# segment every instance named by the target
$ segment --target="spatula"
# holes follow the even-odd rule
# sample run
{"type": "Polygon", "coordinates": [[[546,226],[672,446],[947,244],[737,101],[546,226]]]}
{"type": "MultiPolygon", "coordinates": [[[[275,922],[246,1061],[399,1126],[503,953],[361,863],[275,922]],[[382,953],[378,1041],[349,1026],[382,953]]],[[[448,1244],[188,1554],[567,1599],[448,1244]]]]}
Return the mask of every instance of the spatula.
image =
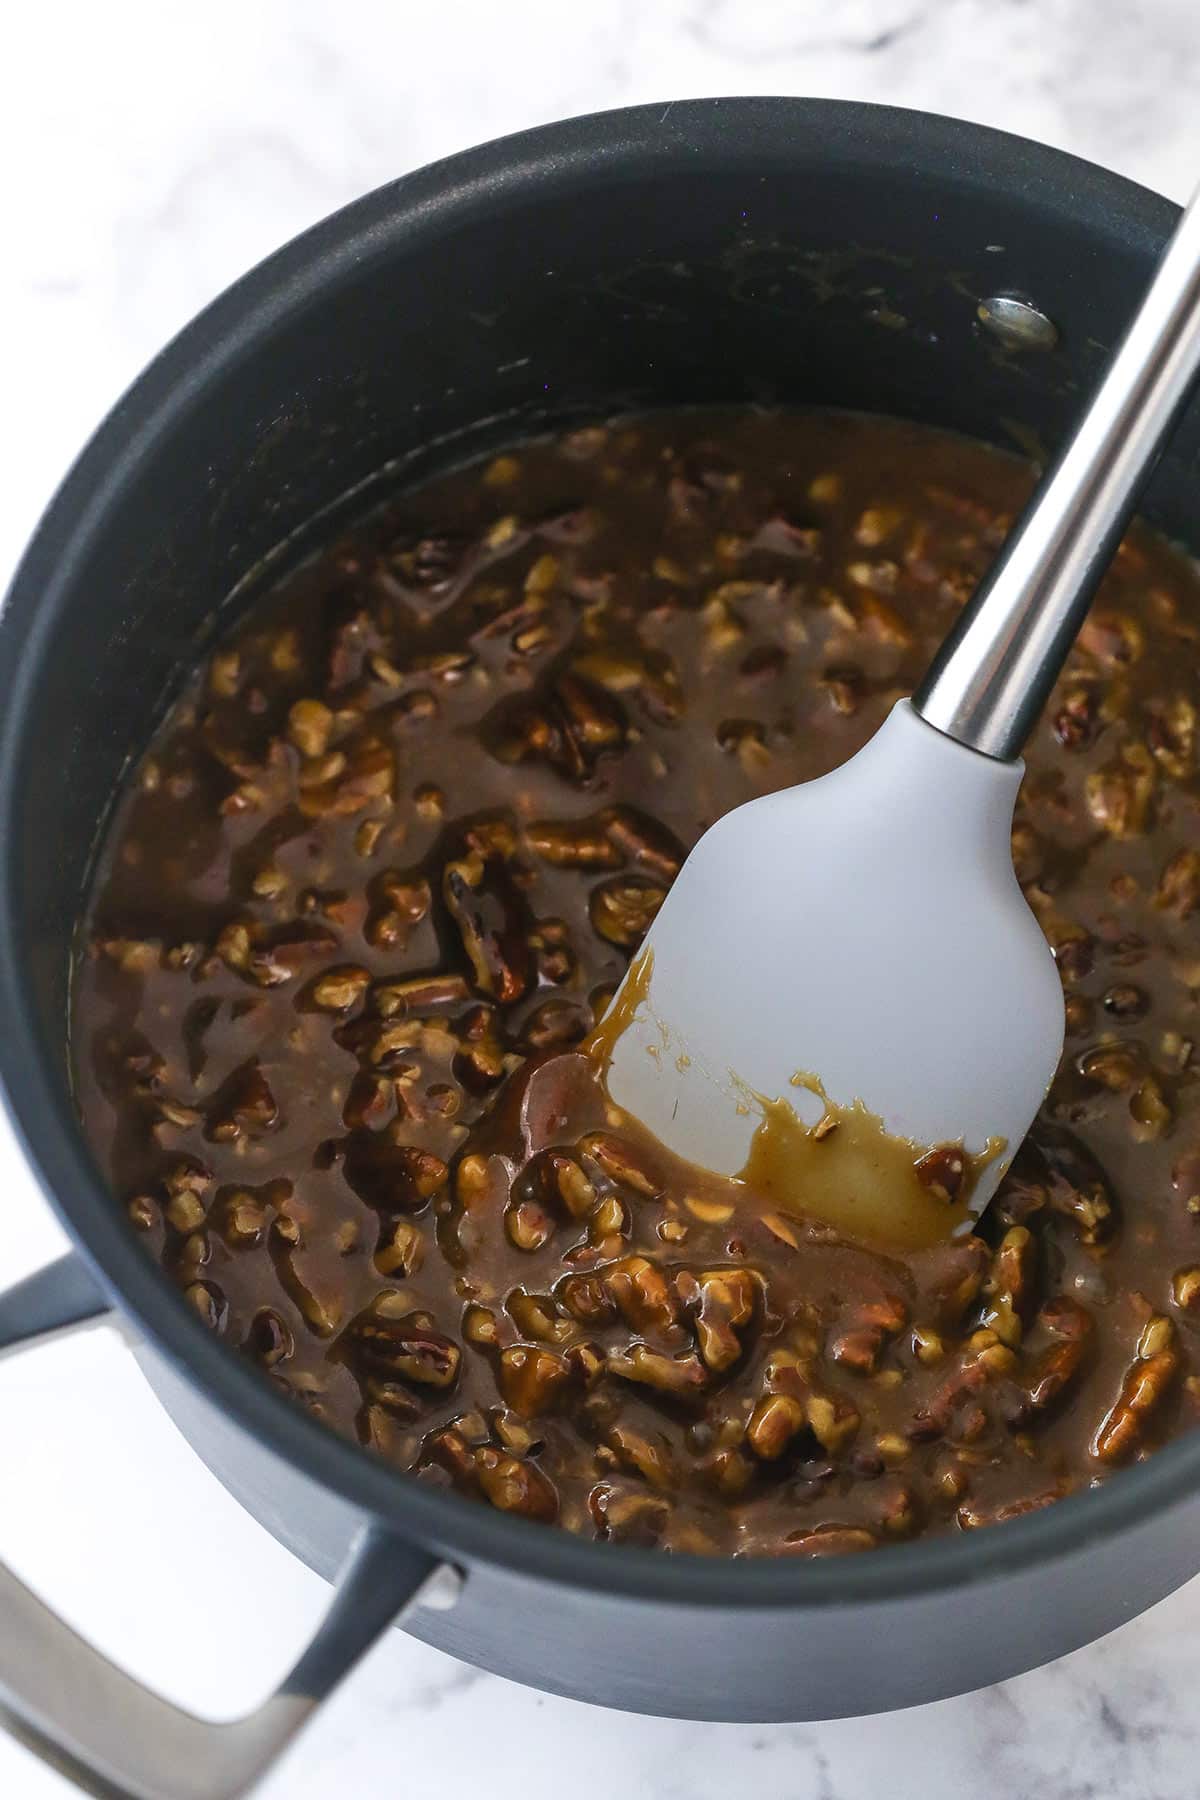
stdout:
{"type": "MultiPolygon", "coordinates": [[[[814,1149],[838,1129],[865,1125],[911,1144],[913,1165],[932,1147],[930,1190],[956,1226],[981,1212],[1034,1118],[1056,1068],[1063,1040],[1063,996],[1054,960],[1013,874],[1009,830],[1024,767],[1020,758],[1157,454],[1181,413],[1200,362],[1200,195],[1184,213],[1149,288],[1085,413],[911,699],[899,701],[871,742],[831,775],[742,805],[710,827],[688,857],[608,1015],[610,1096],[681,1157],[721,1175],[745,1172],[751,1154],[797,1209],[822,1211],[820,1169],[814,1149]],[[771,1136],[778,1154],[760,1155],[771,1136]]],[[[870,1130],[858,1130],[859,1150],[834,1176],[836,1221],[913,1240],[897,1213],[870,1130]]]]}

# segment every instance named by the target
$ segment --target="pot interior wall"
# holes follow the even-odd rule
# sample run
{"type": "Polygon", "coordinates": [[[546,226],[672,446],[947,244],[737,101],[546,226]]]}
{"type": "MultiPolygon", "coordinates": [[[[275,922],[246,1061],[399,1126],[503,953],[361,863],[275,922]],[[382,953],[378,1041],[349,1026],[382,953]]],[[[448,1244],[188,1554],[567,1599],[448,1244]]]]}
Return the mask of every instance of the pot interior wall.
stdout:
{"type": "MultiPolygon", "coordinates": [[[[544,163],[535,181],[492,177],[480,152],[434,210],[408,204],[408,185],[366,204],[374,213],[348,250],[329,227],[281,257],[270,292],[251,309],[235,289],[198,327],[204,356],[182,386],[178,346],[149,377],[153,406],[126,442],[116,414],[108,504],[95,526],[76,530],[46,578],[48,626],[31,668],[37,731],[26,736],[19,813],[19,895],[44,1033],[61,1058],[69,944],[98,827],[129,758],[138,752],[199,644],[272,574],[262,563],[286,540],[298,555],[313,517],[396,461],[410,480],[503,440],[565,420],[689,402],[829,403],[917,417],[1000,442],[1054,444],[1130,308],[1148,262],[1145,229],[1072,215],[1070,196],[1009,181],[986,193],[949,161],[936,178],[880,157],[856,167],[851,150],[798,160],[755,144],[750,132],[724,169],[715,153],[644,167],[544,163]],[[1059,348],[1018,357],[1002,353],[975,321],[980,295],[1026,292],[1060,327],[1059,348]]],[[[1158,476],[1154,512],[1169,528],[1186,537],[1185,493],[1199,438],[1192,426],[1158,476]]]]}

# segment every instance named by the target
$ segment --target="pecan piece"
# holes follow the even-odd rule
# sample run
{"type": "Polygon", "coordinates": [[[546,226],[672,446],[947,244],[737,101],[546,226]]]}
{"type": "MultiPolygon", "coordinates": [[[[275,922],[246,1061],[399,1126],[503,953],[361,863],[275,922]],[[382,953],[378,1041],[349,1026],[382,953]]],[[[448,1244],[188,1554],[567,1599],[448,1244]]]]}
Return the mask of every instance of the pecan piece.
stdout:
{"type": "Polygon", "coordinates": [[[1092,1446],[1093,1454],[1103,1462],[1120,1463],[1128,1460],[1143,1447],[1156,1415],[1162,1407],[1180,1369],[1181,1359],[1172,1322],[1160,1316],[1151,1320],[1143,1332],[1136,1355],[1127,1368],[1117,1400],[1097,1430],[1092,1446]]]}
{"type": "Polygon", "coordinates": [[[1070,1133],[1040,1124],[1022,1146],[998,1197],[997,1216],[1018,1224],[1044,1206],[1072,1222],[1082,1244],[1093,1248],[1110,1240],[1119,1223],[1116,1201],[1097,1162],[1070,1133]]]}
{"type": "Polygon", "coordinates": [[[640,1492],[632,1492],[617,1488],[608,1483],[599,1483],[588,1494],[588,1508],[595,1525],[597,1537],[605,1541],[628,1543],[651,1547],[660,1543],[670,1522],[670,1510],[665,1500],[640,1492]]]}
{"type": "Polygon", "coordinates": [[[479,991],[505,1004],[524,994],[531,975],[531,955],[524,928],[523,910],[513,880],[503,864],[472,851],[463,859],[446,863],[443,873],[443,896],[457,928],[479,991]]]}
{"type": "Polygon", "coordinates": [[[939,1246],[922,1258],[924,1300],[931,1313],[931,1323],[940,1331],[952,1331],[961,1325],[967,1310],[980,1292],[989,1261],[989,1250],[980,1238],[972,1236],[965,1239],[939,1246]]]}
{"type": "Polygon", "coordinates": [[[903,1301],[896,1295],[883,1295],[861,1305],[856,1311],[851,1322],[832,1336],[829,1345],[829,1354],[832,1360],[864,1374],[872,1373],[876,1368],[886,1341],[902,1329],[907,1321],[907,1309],[903,1301]]]}
{"type": "Polygon", "coordinates": [[[677,839],[658,821],[630,806],[622,805],[611,808],[603,815],[608,839],[620,848],[626,860],[647,872],[669,882],[679,871],[685,854],[677,839]]]}
{"type": "Polygon", "coordinates": [[[473,1008],[459,1023],[459,1047],[453,1058],[452,1068],[455,1076],[470,1093],[484,1094],[500,1081],[505,1071],[505,1051],[497,1029],[495,1008],[481,1005],[473,1008]]]}
{"type": "Polygon", "coordinates": [[[499,1359],[498,1386],[506,1404],[522,1416],[531,1417],[551,1409],[569,1378],[569,1369],[563,1358],[552,1351],[537,1346],[515,1345],[502,1351],[499,1359]]]}
{"type": "Polygon", "coordinates": [[[423,1014],[437,1008],[454,1006],[469,999],[468,985],[463,976],[455,972],[434,971],[400,982],[387,983],[375,988],[373,1002],[380,1016],[385,1019],[400,1015],[423,1014]]]}
{"type": "Polygon", "coordinates": [[[485,1445],[474,1452],[474,1462],[480,1485],[488,1501],[498,1509],[540,1522],[552,1523],[558,1517],[559,1503],[557,1491],[549,1479],[531,1463],[503,1453],[485,1445]]]}
{"type": "Polygon", "coordinates": [[[549,1295],[532,1293],[517,1287],[508,1296],[505,1307],[525,1339],[546,1343],[564,1343],[578,1335],[575,1324],[558,1313],[554,1299],[549,1295]]]}
{"type": "Polygon", "coordinates": [[[370,886],[372,904],[364,929],[366,940],[378,949],[403,949],[412,931],[428,914],[432,898],[428,883],[422,878],[407,880],[395,871],[385,871],[370,886]]]}
{"type": "Polygon", "coordinates": [[[741,1357],[745,1346],[739,1333],[753,1320],[760,1288],[759,1280],[748,1270],[735,1268],[694,1274],[686,1271],[677,1278],[677,1289],[691,1316],[701,1356],[705,1365],[715,1373],[725,1372],[741,1357]]]}
{"type": "Polygon", "coordinates": [[[247,974],[257,985],[265,987],[281,986],[296,978],[307,965],[324,958],[337,949],[339,941],[330,933],[320,928],[297,924],[283,927],[249,952],[244,966],[247,974]]]}
{"type": "Polygon", "coordinates": [[[878,1541],[874,1534],[867,1528],[829,1524],[811,1530],[789,1534],[779,1546],[777,1554],[811,1557],[852,1554],[874,1548],[878,1541]]]}
{"type": "Polygon", "coordinates": [[[655,1351],[645,1343],[633,1342],[626,1352],[610,1355],[607,1366],[611,1372],[626,1379],[675,1397],[695,1398],[709,1383],[709,1373],[702,1361],[692,1352],[679,1356],[671,1356],[655,1351]]]}
{"type": "Polygon", "coordinates": [[[1008,1521],[1043,1509],[1062,1497],[1063,1488],[1057,1486],[1049,1491],[1005,1503],[984,1504],[972,1501],[960,1505],[955,1516],[960,1529],[973,1530],[1008,1521]]]}
{"type": "Polygon", "coordinates": [[[1062,705],[1052,720],[1052,729],[1060,744],[1067,750],[1079,750],[1087,747],[1094,741],[1099,729],[1099,703],[1096,689],[1079,684],[1067,689],[1062,696],[1062,705]]]}
{"type": "Polygon", "coordinates": [[[503,708],[484,733],[499,761],[518,762],[533,758],[543,760],[573,783],[584,784],[591,778],[598,757],[606,751],[619,749],[625,741],[627,724],[620,702],[602,689],[574,674],[565,674],[541,693],[541,697],[503,708]]]}
{"type": "Polygon", "coordinates": [[[397,1319],[372,1310],[359,1315],[345,1330],[353,1352],[365,1367],[384,1376],[438,1389],[448,1389],[455,1384],[461,1360],[461,1349],[451,1339],[435,1329],[429,1314],[414,1312],[397,1319]]]}
{"type": "Polygon", "coordinates": [[[517,1046],[523,1053],[567,1049],[577,1044],[588,1035],[592,1024],[590,1011],[581,1003],[563,998],[551,998],[544,1001],[528,1014],[521,1026],[517,1046]]]}
{"type": "Polygon", "coordinates": [[[576,1158],[562,1150],[546,1150],[537,1153],[525,1167],[515,1186],[520,1196],[535,1199],[550,1210],[579,1219],[586,1218],[597,1201],[596,1189],[576,1158]]]}
{"type": "Polygon", "coordinates": [[[604,1279],[598,1275],[573,1275],[565,1278],[559,1285],[557,1292],[559,1300],[573,1318],[583,1324],[594,1327],[611,1324],[617,1317],[616,1305],[604,1279]]]}
{"type": "Polygon", "coordinates": [[[334,723],[334,713],[319,700],[309,698],[296,701],[291,707],[288,717],[287,736],[306,758],[319,758],[326,753],[334,723]]]}
{"type": "Polygon", "coordinates": [[[311,1002],[322,1010],[342,1012],[349,1011],[362,997],[370,982],[369,971],[357,965],[345,965],[328,971],[315,982],[310,991],[311,1002]]]}
{"type": "Polygon", "coordinates": [[[1093,656],[1102,664],[1111,668],[1129,667],[1140,658],[1144,644],[1143,628],[1131,616],[1100,607],[1092,609],[1076,637],[1079,648],[1093,656]]]}
{"type": "Polygon", "coordinates": [[[605,828],[605,814],[597,814],[575,822],[545,821],[528,826],[526,835],[531,846],[542,859],[558,867],[588,870],[613,870],[622,867],[625,859],[620,846],[611,840],[605,828]]]}
{"type": "Polygon", "coordinates": [[[388,1212],[417,1212],[444,1188],[448,1178],[448,1165],[433,1153],[412,1145],[395,1142],[392,1135],[396,1128],[395,1124],[383,1131],[355,1131],[345,1142],[343,1169],[348,1184],[367,1204],[388,1212]]]}
{"type": "Polygon", "coordinates": [[[604,1285],[626,1322],[635,1330],[671,1333],[678,1320],[678,1302],[662,1269],[642,1256],[632,1255],[612,1264],[604,1271],[604,1285]]]}
{"type": "Polygon", "coordinates": [[[1188,919],[1200,904],[1200,852],[1190,849],[1182,849],[1165,866],[1160,877],[1154,903],[1161,909],[1172,913],[1181,920],[1188,919]]]}
{"type": "Polygon", "coordinates": [[[1089,810],[1098,824],[1119,840],[1139,836],[1146,829],[1157,784],[1154,760],[1144,746],[1134,744],[1126,747],[1122,761],[1088,774],[1085,786],[1085,796],[1089,810]]]}
{"type": "Polygon", "coordinates": [[[914,1170],[918,1180],[934,1199],[948,1205],[954,1204],[960,1196],[966,1172],[966,1156],[961,1144],[944,1144],[931,1149],[915,1163],[914,1170]]]}
{"type": "Polygon", "coordinates": [[[645,880],[621,876],[598,884],[592,891],[589,901],[589,916],[594,929],[600,937],[621,948],[633,950],[640,944],[666,897],[666,888],[645,880]]]}
{"type": "Polygon", "coordinates": [[[232,1074],[212,1098],[204,1134],[214,1141],[230,1141],[244,1137],[257,1137],[278,1126],[280,1114],[273,1092],[257,1059],[251,1059],[232,1074]]]}
{"type": "Polygon", "coordinates": [[[747,1427],[747,1440],[755,1455],[764,1460],[776,1460],[781,1456],[789,1444],[807,1422],[806,1408],[800,1400],[787,1394],[775,1393],[765,1395],[756,1403],[747,1427]]]}
{"type": "Polygon", "coordinates": [[[661,1491],[671,1491],[678,1486],[678,1474],[668,1441],[661,1435],[656,1442],[625,1424],[617,1423],[610,1429],[607,1439],[610,1446],[625,1465],[639,1474],[653,1487],[661,1491]]]}
{"type": "Polygon", "coordinates": [[[604,1175],[616,1184],[648,1199],[656,1200],[661,1198],[664,1190],[662,1182],[654,1175],[627,1141],[607,1132],[595,1132],[581,1139],[577,1149],[581,1154],[590,1158],[596,1163],[604,1175]]]}
{"type": "Polygon", "coordinates": [[[861,1422],[859,1411],[841,1394],[814,1394],[809,1397],[807,1406],[809,1427],[828,1456],[835,1456],[857,1435],[861,1422]]]}
{"type": "Polygon", "coordinates": [[[1025,1226],[1013,1226],[1005,1233],[993,1257],[991,1274],[985,1291],[987,1298],[982,1321],[1007,1346],[1014,1348],[1018,1345],[1033,1310],[1037,1249],[1033,1236],[1025,1226]]]}

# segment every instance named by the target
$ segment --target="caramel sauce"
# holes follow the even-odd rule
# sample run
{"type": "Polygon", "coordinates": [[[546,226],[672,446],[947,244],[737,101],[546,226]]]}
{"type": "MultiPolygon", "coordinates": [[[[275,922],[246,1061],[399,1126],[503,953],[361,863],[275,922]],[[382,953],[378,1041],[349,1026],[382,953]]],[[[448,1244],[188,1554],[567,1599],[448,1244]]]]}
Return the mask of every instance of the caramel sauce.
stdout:
{"type": "MultiPolygon", "coordinates": [[[[617,994],[582,1046],[604,1088],[611,1119],[637,1135],[658,1156],[680,1164],[687,1187],[706,1204],[744,1206],[748,1201],[766,1211],[813,1219],[851,1236],[903,1249],[925,1249],[952,1237],[969,1221],[969,1201],[982,1172],[1005,1151],[1004,1139],[991,1138],[981,1152],[971,1154],[960,1144],[931,1147],[889,1132],[882,1119],[858,1099],[845,1106],[830,1100],[818,1076],[798,1071],[791,1084],[815,1094],[823,1104],[820,1118],[808,1126],[787,1098],[761,1095],[731,1071],[730,1080],[739,1096],[738,1111],[760,1114],[746,1162],[736,1176],[724,1176],[671,1154],[639,1119],[612,1101],[605,1083],[617,1044],[645,1007],[660,1030],[663,1045],[647,1047],[657,1059],[670,1045],[670,1028],[654,1013],[650,993],[654,954],[648,947],[639,954],[617,994]],[[932,1158],[940,1151],[958,1152],[953,1195],[929,1176],[932,1158]]],[[[682,1050],[673,1060],[682,1074],[692,1061],[682,1050]]]]}

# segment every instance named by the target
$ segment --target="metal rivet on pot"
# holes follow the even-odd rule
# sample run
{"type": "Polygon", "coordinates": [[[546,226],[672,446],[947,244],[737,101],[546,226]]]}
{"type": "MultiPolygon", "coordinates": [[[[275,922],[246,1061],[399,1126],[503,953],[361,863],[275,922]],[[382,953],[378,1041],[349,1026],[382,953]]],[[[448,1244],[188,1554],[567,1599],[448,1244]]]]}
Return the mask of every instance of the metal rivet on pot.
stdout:
{"type": "Polygon", "coordinates": [[[1007,349],[1017,352],[1035,350],[1040,351],[1053,349],[1058,343],[1059,333],[1054,323],[1030,303],[1012,296],[994,296],[981,301],[977,308],[977,317],[982,326],[1007,349]]]}
{"type": "Polygon", "coordinates": [[[411,1604],[414,1608],[418,1606],[430,1611],[445,1612],[452,1610],[457,1604],[465,1588],[465,1578],[461,1571],[451,1564],[442,1562],[431,1572],[413,1597],[411,1604]]]}
{"type": "Polygon", "coordinates": [[[1053,322],[1029,302],[1013,296],[1000,295],[982,299],[977,308],[977,317],[982,326],[1006,348],[1012,351],[1049,350],[1057,346],[1059,334],[1053,322]]]}

